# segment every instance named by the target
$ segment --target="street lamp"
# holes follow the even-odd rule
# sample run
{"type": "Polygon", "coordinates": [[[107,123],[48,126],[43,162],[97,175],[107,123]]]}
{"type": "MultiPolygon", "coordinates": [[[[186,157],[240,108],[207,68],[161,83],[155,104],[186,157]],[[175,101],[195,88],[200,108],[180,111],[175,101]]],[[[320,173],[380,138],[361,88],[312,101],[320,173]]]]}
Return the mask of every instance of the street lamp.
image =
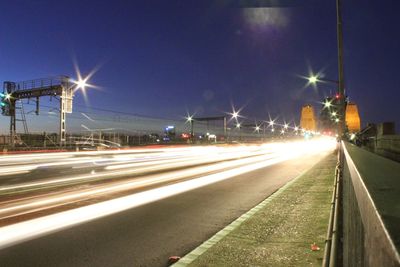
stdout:
{"type": "Polygon", "coordinates": [[[332,102],[328,100],[327,99],[324,103],[324,108],[328,108],[328,109],[332,106],[332,102]]]}
{"type": "Polygon", "coordinates": [[[240,128],[241,130],[241,123],[237,122],[236,127],[238,129],[239,133],[239,140],[241,141],[242,138],[240,128]]]}
{"type": "Polygon", "coordinates": [[[232,113],[232,118],[237,119],[239,115],[239,113],[235,111],[232,113]]]}
{"type": "Polygon", "coordinates": [[[309,82],[316,82],[319,80],[323,81],[332,82],[336,84],[338,88],[338,93],[337,97],[338,101],[338,108],[339,108],[338,112],[342,119],[339,124],[339,120],[337,117],[338,127],[338,134],[340,139],[342,138],[344,133],[345,127],[345,102],[344,95],[345,97],[344,79],[343,56],[343,42],[342,21],[341,0],[336,0],[337,21],[337,37],[338,59],[338,80],[336,81],[326,79],[322,79],[318,77],[310,77],[309,82]]]}
{"type": "Polygon", "coordinates": [[[193,121],[194,122],[193,116],[192,116],[188,114],[186,118],[186,122],[189,122],[190,124],[190,137],[191,141],[193,141],[194,133],[193,121]]]}
{"type": "Polygon", "coordinates": [[[193,121],[193,117],[188,115],[188,117],[186,117],[187,122],[192,122],[193,121]]]}
{"type": "Polygon", "coordinates": [[[310,84],[316,84],[317,82],[321,82],[332,83],[338,85],[339,83],[339,81],[328,79],[320,77],[317,75],[312,75],[308,77],[307,78],[310,84]]]}
{"type": "Polygon", "coordinates": [[[74,82],[76,85],[76,89],[80,89],[85,90],[85,88],[88,84],[87,83],[88,77],[84,79],[80,79],[74,82]]]}
{"type": "Polygon", "coordinates": [[[275,122],[272,120],[271,120],[267,123],[269,123],[269,126],[273,127],[275,122]]]}
{"type": "Polygon", "coordinates": [[[243,107],[237,110],[236,110],[234,106],[232,104],[232,113],[228,112],[226,113],[232,116],[230,120],[235,119],[236,123],[238,123],[238,118],[239,118],[243,117],[240,114],[241,110],[242,112],[243,107]]]}
{"type": "Polygon", "coordinates": [[[307,78],[309,79],[308,80],[310,84],[316,84],[317,80],[318,82],[318,77],[316,76],[311,76],[307,78]]]}

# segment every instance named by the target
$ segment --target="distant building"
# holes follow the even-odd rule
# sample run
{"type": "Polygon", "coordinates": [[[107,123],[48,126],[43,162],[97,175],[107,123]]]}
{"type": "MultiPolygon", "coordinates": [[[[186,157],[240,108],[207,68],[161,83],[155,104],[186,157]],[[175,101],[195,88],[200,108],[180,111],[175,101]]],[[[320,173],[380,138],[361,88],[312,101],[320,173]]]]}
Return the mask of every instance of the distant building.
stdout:
{"type": "Polygon", "coordinates": [[[346,113],[345,117],[346,123],[348,130],[350,133],[359,132],[361,128],[360,116],[359,116],[357,104],[349,102],[346,107],[346,113]]]}
{"type": "Polygon", "coordinates": [[[311,105],[307,104],[309,105],[304,105],[302,108],[301,114],[300,125],[301,128],[307,130],[312,131],[316,131],[316,121],[314,109],[311,105]]]}

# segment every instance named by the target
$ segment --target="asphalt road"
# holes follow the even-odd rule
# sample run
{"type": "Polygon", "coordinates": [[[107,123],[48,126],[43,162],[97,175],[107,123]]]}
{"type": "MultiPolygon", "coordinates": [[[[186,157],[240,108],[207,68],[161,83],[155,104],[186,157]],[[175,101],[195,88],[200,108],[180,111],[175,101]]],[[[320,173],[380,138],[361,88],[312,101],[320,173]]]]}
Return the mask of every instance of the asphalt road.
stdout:
{"type": "MultiPolygon", "coordinates": [[[[237,175],[230,178],[195,189],[181,193],[116,213],[112,215],[91,220],[74,226],[70,226],[11,246],[7,246],[0,250],[0,266],[167,266],[168,257],[172,255],[182,256],[190,251],[245,212],[260,202],[284,184],[315,164],[326,150],[322,152],[310,154],[305,153],[300,156],[248,172],[237,175]]],[[[7,186],[18,185],[9,181],[7,186]]]]}

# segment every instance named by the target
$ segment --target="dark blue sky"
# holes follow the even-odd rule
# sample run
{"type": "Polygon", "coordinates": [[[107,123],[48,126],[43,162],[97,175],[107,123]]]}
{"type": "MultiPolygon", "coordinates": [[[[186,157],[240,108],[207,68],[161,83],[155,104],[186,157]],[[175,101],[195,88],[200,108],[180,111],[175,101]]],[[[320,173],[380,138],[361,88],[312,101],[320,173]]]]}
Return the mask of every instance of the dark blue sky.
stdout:
{"type": "MultiPolygon", "coordinates": [[[[298,121],[301,106],[306,103],[315,104],[336,88],[329,85],[320,85],[317,90],[303,87],[307,83],[297,75],[307,75],[310,68],[315,72],[322,71],[328,79],[337,79],[336,15],[335,0],[313,1],[304,1],[305,4],[283,8],[263,9],[249,9],[233,7],[232,1],[142,1],[116,1],[1,1],[0,48],[0,81],[10,80],[17,81],[62,74],[74,77],[73,56],[77,59],[82,72],[87,73],[97,66],[102,66],[90,81],[103,89],[88,91],[91,106],[158,117],[178,118],[185,115],[186,110],[199,116],[218,115],[222,112],[231,110],[231,102],[238,108],[244,106],[243,114],[250,118],[268,119],[268,112],[287,121],[298,121]]],[[[363,126],[367,122],[395,121],[400,124],[398,103],[400,95],[398,64],[400,57],[400,43],[398,13],[400,6],[398,1],[343,1],[344,23],[345,75],[347,92],[351,100],[358,104],[363,126]]],[[[74,103],[86,105],[81,94],[77,93],[74,103]]],[[[0,121],[4,128],[6,122],[3,117],[0,121]]]]}

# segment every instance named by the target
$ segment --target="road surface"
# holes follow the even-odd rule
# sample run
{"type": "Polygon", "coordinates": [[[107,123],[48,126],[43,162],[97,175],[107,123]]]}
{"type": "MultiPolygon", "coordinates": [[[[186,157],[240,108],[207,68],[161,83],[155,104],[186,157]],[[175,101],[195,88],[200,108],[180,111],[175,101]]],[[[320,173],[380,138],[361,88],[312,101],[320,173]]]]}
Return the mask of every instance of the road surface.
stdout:
{"type": "Polygon", "coordinates": [[[7,156],[0,158],[0,254],[0,262],[6,266],[166,266],[169,255],[183,255],[188,252],[292,179],[315,164],[323,155],[333,150],[334,142],[324,140],[316,141],[252,146],[239,146],[130,150],[98,152],[63,153],[40,155],[7,156]]]}

